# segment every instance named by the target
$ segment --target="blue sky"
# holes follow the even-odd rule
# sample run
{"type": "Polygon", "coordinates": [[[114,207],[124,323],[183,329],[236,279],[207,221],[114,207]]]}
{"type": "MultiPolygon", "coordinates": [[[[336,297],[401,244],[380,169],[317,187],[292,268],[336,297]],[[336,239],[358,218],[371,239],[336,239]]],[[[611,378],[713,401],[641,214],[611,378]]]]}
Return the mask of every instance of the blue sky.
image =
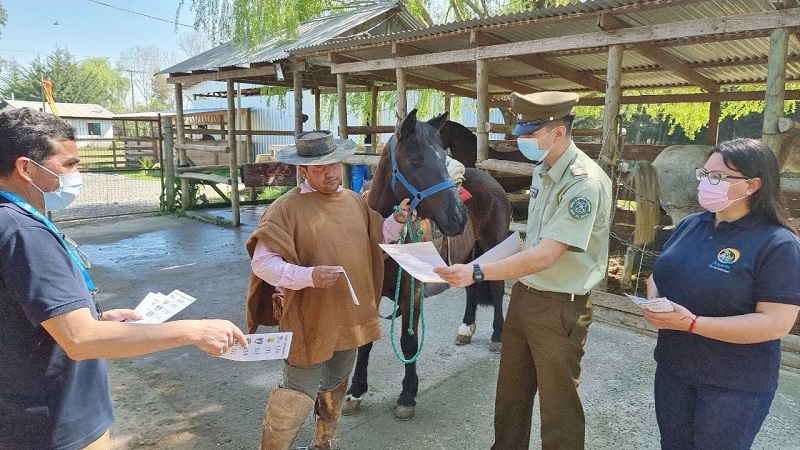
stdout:
{"type": "MultiPolygon", "coordinates": [[[[37,52],[43,58],[58,46],[65,47],[79,60],[96,56],[108,57],[114,64],[125,49],[133,47],[154,45],[166,51],[172,51],[184,57],[177,44],[178,36],[192,29],[179,26],[176,33],[174,22],[178,0],[96,0],[106,4],[165,19],[170,23],[123,11],[88,0],[0,0],[8,15],[6,26],[0,32],[0,58],[13,59],[24,65],[37,57],[37,52]]],[[[188,8],[191,1],[186,0],[180,19],[181,23],[192,24],[194,15],[188,8]]]]}

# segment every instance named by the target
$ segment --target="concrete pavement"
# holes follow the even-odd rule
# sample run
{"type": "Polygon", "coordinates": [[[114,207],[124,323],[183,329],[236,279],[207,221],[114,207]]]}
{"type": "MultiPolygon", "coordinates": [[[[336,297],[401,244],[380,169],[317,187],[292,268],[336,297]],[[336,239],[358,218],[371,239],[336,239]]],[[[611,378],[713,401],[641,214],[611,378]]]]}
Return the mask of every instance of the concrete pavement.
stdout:
{"type": "MultiPolygon", "coordinates": [[[[375,345],[370,366],[370,388],[359,415],[342,418],[340,440],[342,449],[489,449],[493,439],[493,403],[499,356],[488,351],[492,311],[481,307],[478,313],[478,330],[469,347],[452,344],[463,312],[464,290],[450,289],[426,302],[426,342],[418,364],[420,387],[415,419],[403,423],[395,421],[391,413],[400,390],[402,366],[391,350],[388,321],[381,321],[385,337],[375,345]]],[[[197,349],[185,347],[148,356],[110,362],[117,421],[112,429],[112,448],[219,449],[257,449],[261,420],[268,390],[281,378],[279,363],[238,363],[208,357],[197,349]]],[[[175,318],[225,317],[244,327],[244,295],[247,277],[247,259],[243,244],[261,214],[256,208],[242,211],[242,228],[231,229],[188,219],[158,216],[60,227],[78,242],[94,263],[91,272],[101,288],[100,302],[104,308],[133,307],[150,290],[180,289],[197,297],[198,301],[175,318]]],[[[654,336],[596,321],[589,330],[581,389],[587,418],[587,449],[658,449],[658,432],[653,408],[652,383],[655,365],[652,358],[654,336]]],[[[800,449],[800,372],[783,369],[773,409],[756,441],[754,449],[800,449]]],[[[314,425],[309,417],[294,444],[303,445],[312,439],[314,425]]],[[[535,411],[531,448],[539,448],[538,415],[535,411]]],[[[225,218],[225,211],[215,210],[203,214],[225,218]]],[[[389,301],[384,301],[382,312],[390,312],[389,301]]]]}

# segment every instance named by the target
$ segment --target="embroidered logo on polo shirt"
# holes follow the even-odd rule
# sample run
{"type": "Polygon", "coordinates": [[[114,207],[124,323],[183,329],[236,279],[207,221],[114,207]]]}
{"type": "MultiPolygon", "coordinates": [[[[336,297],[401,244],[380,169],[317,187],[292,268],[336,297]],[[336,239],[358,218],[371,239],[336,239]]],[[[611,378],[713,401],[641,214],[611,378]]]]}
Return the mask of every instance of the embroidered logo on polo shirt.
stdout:
{"type": "Polygon", "coordinates": [[[572,217],[579,220],[583,219],[588,217],[592,210],[592,205],[589,199],[585,197],[577,197],[572,199],[569,205],[569,212],[572,217]]]}
{"type": "Polygon", "coordinates": [[[732,264],[736,262],[739,258],[740,254],[739,250],[732,248],[724,248],[718,252],[716,261],[712,262],[710,265],[711,268],[718,270],[725,273],[729,273],[732,264]]]}

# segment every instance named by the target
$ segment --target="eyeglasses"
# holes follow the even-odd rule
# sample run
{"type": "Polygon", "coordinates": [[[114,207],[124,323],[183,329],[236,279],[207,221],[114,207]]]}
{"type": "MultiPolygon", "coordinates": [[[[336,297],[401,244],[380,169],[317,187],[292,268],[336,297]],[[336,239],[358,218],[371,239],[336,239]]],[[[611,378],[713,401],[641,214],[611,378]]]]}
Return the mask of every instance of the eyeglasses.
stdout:
{"type": "Polygon", "coordinates": [[[708,180],[710,184],[715,185],[719,184],[721,180],[728,179],[739,179],[746,180],[750,179],[749,177],[728,175],[724,174],[720,172],[716,171],[709,172],[704,168],[696,168],[696,179],[699,181],[704,179],[708,180]]]}

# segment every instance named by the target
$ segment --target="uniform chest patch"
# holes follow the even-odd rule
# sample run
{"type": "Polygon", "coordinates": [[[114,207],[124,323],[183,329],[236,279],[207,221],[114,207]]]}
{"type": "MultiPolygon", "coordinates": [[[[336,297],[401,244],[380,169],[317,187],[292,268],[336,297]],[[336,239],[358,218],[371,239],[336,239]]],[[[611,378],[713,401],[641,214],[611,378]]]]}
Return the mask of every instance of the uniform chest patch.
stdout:
{"type": "Polygon", "coordinates": [[[583,219],[589,216],[592,210],[592,205],[589,199],[585,197],[577,197],[572,199],[569,205],[569,212],[572,217],[579,220],[583,219]]]}

